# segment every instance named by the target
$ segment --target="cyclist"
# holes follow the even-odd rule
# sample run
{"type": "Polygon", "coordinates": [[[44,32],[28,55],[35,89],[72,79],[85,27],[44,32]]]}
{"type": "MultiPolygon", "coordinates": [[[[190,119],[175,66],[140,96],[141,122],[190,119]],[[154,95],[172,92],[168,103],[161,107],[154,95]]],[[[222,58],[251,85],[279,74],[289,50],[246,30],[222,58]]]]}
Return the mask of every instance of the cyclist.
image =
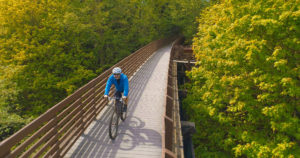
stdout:
{"type": "Polygon", "coordinates": [[[114,96],[118,98],[120,98],[122,97],[125,104],[123,111],[125,112],[127,109],[128,98],[129,88],[129,84],[127,76],[124,74],[122,72],[121,68],[117,67],[115,67],[112,71],[113,74],[108,78],[105,90],[104,97],[106,99],[108,99],[108,95],[112,84],[114,84],[116,89],[114,96]],[[122,95],[123,92],[123,97],[122,95]]]}

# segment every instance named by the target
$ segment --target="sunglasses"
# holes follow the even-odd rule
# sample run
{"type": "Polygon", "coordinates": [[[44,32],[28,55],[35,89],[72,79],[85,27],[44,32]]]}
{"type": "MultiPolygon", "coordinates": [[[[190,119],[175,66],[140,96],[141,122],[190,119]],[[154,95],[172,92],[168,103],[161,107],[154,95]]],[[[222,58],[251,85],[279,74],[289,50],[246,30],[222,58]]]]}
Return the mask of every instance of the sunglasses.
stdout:
{"type": "Polygon", "coordinates": [[[115,76],[119,76],[121,74],[112,74],[115,76]]]}

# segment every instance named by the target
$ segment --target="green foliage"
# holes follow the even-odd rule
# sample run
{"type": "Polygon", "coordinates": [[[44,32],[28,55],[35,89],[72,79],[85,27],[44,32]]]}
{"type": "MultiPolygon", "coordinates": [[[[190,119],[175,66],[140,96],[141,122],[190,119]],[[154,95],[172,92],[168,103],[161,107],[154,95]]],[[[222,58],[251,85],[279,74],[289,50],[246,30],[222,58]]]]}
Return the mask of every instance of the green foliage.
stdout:
{"type": "Polygon", "coordinates": [[[300,16],[299,12],[300,4],[299,0],[268,0],[264,1],[252,0],[247,1],[237,0],[219,2],[206,9],[199,18],[199,24],[197,36],[193,42],[193,46],[197,60],[197,66],[187,73],[193,82],[185,86],[189,89],[189,94],[184,103],[186,108],[196,125],[198,133],[194,137],[197,155],[204,158],[209,154],[213,157],[219,157],[223,154],[229,154],[236,157],[297,157],[300,153],[300,128],[299,124],[300,108],[299,104],[300,90],[300,68],[299,64],[300,58],[300,16]]]}
{"type": "Polygon", "coordinates": [[[79,86],[96,76],[94,72],[97,56],[95,56],[97,49],[93,48],[97,41],[98,35],[92,29],[90,25],[85,23],[83,15],[87,15],[85,8],[80,10],[75,10],[69,6],[67,1],[62,1],[58,2],[54,1],[50,2],[46,1],[37,2],[33,1],[20,1],[16,0],[1,3],[1,8],[5,8],[1,15],[5,22],[0,26],[6,30],[1,35],[1,43],[4,43],[0,46],[1,54],[1,59],[2,71],[10,82],[15,85],[16,91],[15,98],[8,101],[10,110],[26,117],[29,115],[37,116],[53,105],[67,95],[71,93],[79,86]],[[17,69],[9,72],[9,68],[17,69]]]}
{"type": "MultiPolygon", "coordinates": [[[[54,0],[50,1],[46,0],[40,0],[36,1],[28,0],[0,0],[0,110],[5,112],[1,113],[1,118],[5,119],[9,115],[14,116],[7,122],[1,122],[1,131],[8,131],[0,134],[7,136],[15,131],[25,124],[26,121],[20,121],[37,117],[41,114],[61,100],[72,93],[78,88],[142,46],[156,39],[173,35],[179,33],[179,25],[183,31],[191,32],[190,29],[185,30],[183,27],[187,26],[191,23],[183,23],[177,24],[186,16],[190,20],[195,21],[194,16],[190,17],[189,10],[189,0],[179,0],[175,2],[167,0],[117,0],[113,1],[107,0],[103,0],[99,2],[91,0],[84,1],[80,0],[54,0]],[[184,10],[185,14],[179,14],[178,9],[184,10]]],[[[197,8],[196,1],[193,1],[194,8],[197,8]]]]}
{"type": "Polygon", "coordinates": [[[1,108],[0,111],[0,141],[4,140],[7,136],[8,137],[14,133],[22,127],[31,120],[30,118],[25,120],[19,116],[15,114],[9,114],[5,108],[1,108]]]}
{"type": "Polygon", "coordinates": [[[185,42],[190,45],[192,43],[192,39],[195,35],[197,32],[197,28],[199,23],[197,22],[196,18],[199,17],[201,11],[209,5],[209,2],[205,0],[172,0],[169,5],[171,21],[175,24],[174,29],[179,32],[183,34],[185,38],[185,42]]]}

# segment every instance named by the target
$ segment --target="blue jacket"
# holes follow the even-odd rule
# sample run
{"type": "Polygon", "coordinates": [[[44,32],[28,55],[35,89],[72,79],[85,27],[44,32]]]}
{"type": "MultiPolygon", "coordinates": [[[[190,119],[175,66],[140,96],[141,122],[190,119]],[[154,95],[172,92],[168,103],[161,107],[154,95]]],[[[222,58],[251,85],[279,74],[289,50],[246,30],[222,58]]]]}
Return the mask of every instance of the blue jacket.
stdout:
{"type": "Polygon", "coordinates": [[[114,84],[117,91],[123,92],[123,95],[127,97],[128,96],[129,88],[129,84],[127,76],[125,74],[121,73],[120,79],[120,83],[118,84],[116,79],[115,79],[113,75],[112,75],[108,78],[106,86],[104,95],[108,95],[112,84],[114,84]]]}

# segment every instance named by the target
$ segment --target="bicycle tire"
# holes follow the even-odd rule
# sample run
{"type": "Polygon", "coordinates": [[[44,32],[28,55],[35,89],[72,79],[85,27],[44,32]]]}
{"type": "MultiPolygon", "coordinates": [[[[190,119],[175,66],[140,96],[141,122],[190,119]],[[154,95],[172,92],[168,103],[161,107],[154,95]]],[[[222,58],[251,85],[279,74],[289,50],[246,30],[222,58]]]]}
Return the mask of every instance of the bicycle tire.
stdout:
{"type": "Polygon", "coordinates": [[[119,115],[118,115],[116,110],[113,110],[110,121],[109,128],[109,137],[113,140],[117,137],[118,133],[118,127],[119,119],[119,115]]]}

